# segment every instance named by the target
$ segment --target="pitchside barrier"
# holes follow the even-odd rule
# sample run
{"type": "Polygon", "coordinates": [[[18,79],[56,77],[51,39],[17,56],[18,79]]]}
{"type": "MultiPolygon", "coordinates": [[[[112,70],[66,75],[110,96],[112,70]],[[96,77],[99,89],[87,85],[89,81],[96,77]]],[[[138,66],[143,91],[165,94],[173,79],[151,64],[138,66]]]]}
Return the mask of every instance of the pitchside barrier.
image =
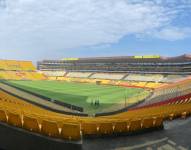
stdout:
{"type": "Polygon", "coordinates": [[[1,81],[2,83],[17,89],[19,90],[30,94],[43,99],[44,100],[57,104],[65,107],[69,109],[74,110],[79,112],[83,112],[84,111],[82,107],[77,106],[63,102],[56,100],[54,100],[48,97],[35,93],[19,87],[13,85],[5,81],[1,81]]]}

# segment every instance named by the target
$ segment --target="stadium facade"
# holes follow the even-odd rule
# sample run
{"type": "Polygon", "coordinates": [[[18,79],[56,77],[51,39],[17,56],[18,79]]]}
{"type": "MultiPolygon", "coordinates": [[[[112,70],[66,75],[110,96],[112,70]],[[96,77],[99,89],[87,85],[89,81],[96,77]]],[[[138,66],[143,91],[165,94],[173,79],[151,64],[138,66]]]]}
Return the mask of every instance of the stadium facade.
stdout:
{"type": "Polygon", "coordinates": [[[179,74],[186,75],[191,74],[191,55],[182,55],[184,56],[172,57],[150,56],[133,56],[111,57],[106,57],[84,58],[69,58],[61,60],[47,60],[39,61],[37,65],[39,70],[46,71],[50,71],[54,70],[59,71],[63,70],[66,71],[70,71],[91,72],[104,72],[125,73],[150,73],[155,74],[159,73],[164,74],[179,74]]]}

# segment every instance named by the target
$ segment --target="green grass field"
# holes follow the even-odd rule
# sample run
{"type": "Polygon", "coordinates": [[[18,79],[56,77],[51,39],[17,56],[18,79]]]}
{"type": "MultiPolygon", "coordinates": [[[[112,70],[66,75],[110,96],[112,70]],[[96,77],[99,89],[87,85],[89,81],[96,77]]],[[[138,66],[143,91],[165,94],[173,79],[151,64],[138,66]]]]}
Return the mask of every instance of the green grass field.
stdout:
{"type": "Polygon", "coordinates": [[[121,107],[125,105],[125,96],[127,100],[129,98],[137,95],[144,91],[144,89],[134,88],[128,88],[115,86],[105,85],[99,85],[87,83],[62,82],[60,81],[10,81],[8,82],[19,87],[42,95],[53,99],[62,101],[68,103],[83,107],[85,111],[85,112],[90,113],[100,112],[105,110],[108,109],[113,109],[119,107],[121,107]],[[96,107],[93,105],[91,105],[92,101],[96,101],[94,100],[99,99],[100,103],[100,107],[96,107]]]}

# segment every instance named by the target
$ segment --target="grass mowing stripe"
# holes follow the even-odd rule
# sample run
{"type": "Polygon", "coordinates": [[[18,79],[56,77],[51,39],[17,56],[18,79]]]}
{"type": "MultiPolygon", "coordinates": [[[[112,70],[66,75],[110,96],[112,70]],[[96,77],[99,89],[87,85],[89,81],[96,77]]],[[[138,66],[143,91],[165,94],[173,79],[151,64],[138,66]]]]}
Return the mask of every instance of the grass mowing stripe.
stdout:
{"type": "Polygon", "coordinates": [[[11,81],[11,83],[17,86],[45,96],[62,101],[80,106],[84,107],[84,109],[88,112],[100,112],[105,109],[112,107],[121,102],[126,98],[131,97],[138,94],[139,93],[144,91],[143,89],[129,88],[116,86],[104,85],[98,85],[90,83],[76,83],[68,82],[48,81],[11,81]],[[96,97],[99,97],[100,101],[101,104],[99,108],[92,107],[90,103],[91,103],[91,101],[96,99],[96,97]]]}
{"type": "MultiPolygon", "coordinates": [[[[111,92],[113,96],[119,92],[121,95],[122,93],[122,97],[124,97],[125,93],[125,88],[122,88],[122,91],[121,88],[112,87],[108,89],[103,90],[98,88],[95,89],[97,90],[93,90],[92,88],[85,89],[77,87],[76,86],[77,90],[71,89],[67,91],[63,91],[62,89],[60,90],[56,90],[56,92],[60,92],[61,91],[65,93],[65,92],[71,94],[75,93],[75,94],[79,95],[94,96],[101,96],[103,97],[111,94],[111,92]]],[[[133,93],[129,92],[133,90],[129,89],[128,89],[127,95],[133,94],[134,92],[133,93]]],[[[52,90],[49,92],[54,91],[55,91],[53,87],[52,90]]],[[[46,86],[46,89],[49,88],[47,89],[51,88],[46,86]]],[[[33,84],[35,83],[34,81],[33,84]]],[[[44,88],[39,88],[42,89],[44,88]]],[[[33,85],[32,87],[34,87],[33,85]]],[[[134,90],[136,90],[135,88],[134,90]]]]}
{"type": "MultiPolygon", "coordinates": [[[[85,95],[90,95],[90,96],[93,94],[90,94],[89,94],[91,90],[91,92],[92,93],[92,91],[95,90],[95,92],[93,92],[94,94],[93,95],[99,95],[103,93],[103,94],[108,92],[108,93],[111,92],[119,90],[121,90],[121,88],[116,89],[116,87],[109,86],[108,85],[106,89],[105,87],[103,91],[99,86],[96,85],[97,87],[94,86],[93,88],[88,87],[84,89],[82,87],[78,87],[78,86],[73,88],[67,87],[66,86],[67,90],[64,90],[62,85],[62,90],[60,87],[60,90],[57,86],[56,89],[57,92],[61,91],[67,93],[75,93],[80,95],[87,94],[85,95]],[[101,93],[99,92],[102,91],[101,93]],[[104,90],[104,93],[103,92],[104,90]]],[[[40,86],[36,88],[40,89],[48,89],[51,87],[47,86],[41,86],[38,84],[36,84],[40,86]]],[[[51,91],[55,91],[55,89],[53,86],[51,91]]],[[[30,87],[34,87],[31,83],[31,85],[28,84],[27,86],[29,85],[30,87]]],[[[126,88],[122,88],[123,91],[126,88]]],[[[22,83],[21,85],[23,85],[22,83]]]]}

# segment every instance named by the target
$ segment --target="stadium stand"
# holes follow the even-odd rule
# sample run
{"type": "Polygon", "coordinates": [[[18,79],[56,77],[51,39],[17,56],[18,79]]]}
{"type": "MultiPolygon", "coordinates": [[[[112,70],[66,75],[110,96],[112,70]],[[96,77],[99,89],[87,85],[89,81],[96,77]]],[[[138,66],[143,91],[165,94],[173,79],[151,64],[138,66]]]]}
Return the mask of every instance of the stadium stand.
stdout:
{"type": "Polygon", "coordinates": [[[31,63],[33,62],[28,61],[24,61],[8,60],[0,60],[0,79],[11,80],[45,80],[46,78],[46,76],[42,73],[37,72],[35,66],[31,63]]]}
{"type": "Polygon", "coordinates": [[[77,80],[80,82],[95,82],[99,80],[106,84],[111,83],[118,86],[118,81],[124,85],[131,86],[154,89],[166,84],[176,82],[188,77],[191,73],[190,67],[189,67],[191,59],[189,55],[181,55],[183,56],[173,57],[149,56],[135,56],[113,57],[106,57],[84,58],[75,58],[59,60],[44,60],[38,62],[38,69],[44,72],[50,71],[54,72],[55,71],[64,71],[68,72],[68,73],[58,78],[54,78],[58,76],[52,76],[48,78],[51,80],[56,80],[73,81],[77,82],[77,80]],[[85,78],[88,80],[82,80],[79,78],[85,78]],[[117,80],[116,82],[112,80],[117,80]],[[64,78],[67,77],[68,79],[64,78]]]}
{"type": "Polygon", "coordinates": [[[43,71],[43,72],[46,76],[53,77],[61,77],[65,75],[67,73],[64,71],[43,71]]]}
{"type": "Polygon", "coordinates": [[[97,79],[103,79],[116,80],[121,80],[124,76],[126,74],[121,74],[117,73],[119,74],[111,73],[97,73],[93,74],[90,78],[97,79]]]}
{"type": "Polygon", "coordinates": [[[159,82],[163,79],[163,75],[159,74],[158,75],[152,74],[143,74],[145,75],[137,74],[131,74],[127,76],[124,80],[132,81],[136,81],[151,82],[159,82]]]}
{"type": "Polygon", "coordinates": [[[166,85],[159,88],[157,88],[153,91],[153,95],[149,98],[142,104],[141,105],[141,106],[150,104],[158,102],[161,102],[167,99],[173,98],[184,95],[189,94],[191,90],[191,80],[189,79],[185,79],[185,80],[174,83],[170,85],[166,85]]]}
{"type": "Polygon", "coordinates": [[[182,75],[167,75],[160,81],[166,83],[171,83],[180,81],[190,76],[182,75]]]}
{"type": "Polygon", "coordinates": [[[35,71],[36,69],[32,63],[33,62],[28,61],[24,61],[8,60],[0,60],[0,70],[16,70],[31,71],[35,71]]]}
{"type": "Polygon", "coordinates": [[[11,80],[45,80],[46,78],[46,76],[40,73],[33,71],[35,72],[31,71],[33,72],[29,71],[31,72],[25,71],[0,71],[0,79],[11,80]]]}
{"type": "Polygon", "coordinates": [[[66,77],[77,78],[87,78],[93,73],[89,72],[70,72],[68,73],[67,73],[66,77]]]}
{"type": "MultiPolygon", "coordinates": [[[[4,91],[0,90],[0,121],[13,126],[26,130],[54,138],[58,138],[71,141],[71,140],[78,141],[87,136],[94,136],[127,134],[154,128],[163,128],[163,120],[170,120],[179,117],[188,117],[191,113],[191,78],[187,78],[191,70],[185,66],[190,66],[190,58],[186,55],[174,58],[150,57],[120,57],[115,58],[111,57],[105,58],[94,58],[72,59],[56,61],[47,61],[38,62],[38,67],[42,72],[46,72],[50,80],[59,80],[71,82],[86,82],[95,83],[108,84],[120,86],[134,87],[151,88],[153,95],[138,105],[123,112],[116,114],[106,116],[94,117],[90,116],[82,117],[75,115],[70,115],[58,113],[36,106],[25,101],[21,98],[12,95],[4,91]],[[88,63],[85,65],[81,65],[81,63],[88,63]],[[102,74],[100,70],[104,70],[102,74]],[[60,71],[58,66],[61,66],[60,71]]],[[[47,77],[35,71],[35,68],[31,62],[11,61],[1,61],[0,66],[1,69],[0,74],[1,79],[14,80],[43,80],[47,77]]],[[[128,102],[136,103],[138,99],[132,99],[128,102]]],[[[140,99],[144,99],[148,95],[144,94],[140,99]]]]}
{"type": "MultiPolygon", "coordinates": [[[[168,75],[169,74],[174,75],[178,74],[179,75],[190,75],[191,71],[189,66],[190,64],[190,59],[191,59],[190,55],[181,55],[183,56],[173,57],[151,56],[134,56],[112,57],[103,57],[85,58],[81,58],[57,60],[47,60],[39,61],[37,67],[38,65],[38,70],[47,71],[53,70],[59,71],[57,70],[63,71],[63,70],[67,71],[80,72],[93,72],[118,73],[123,73],[144,74],[164,74],[168,75]]],[[[160,77],[157,77],[157,80],[160,80],[160,77]]]]}

